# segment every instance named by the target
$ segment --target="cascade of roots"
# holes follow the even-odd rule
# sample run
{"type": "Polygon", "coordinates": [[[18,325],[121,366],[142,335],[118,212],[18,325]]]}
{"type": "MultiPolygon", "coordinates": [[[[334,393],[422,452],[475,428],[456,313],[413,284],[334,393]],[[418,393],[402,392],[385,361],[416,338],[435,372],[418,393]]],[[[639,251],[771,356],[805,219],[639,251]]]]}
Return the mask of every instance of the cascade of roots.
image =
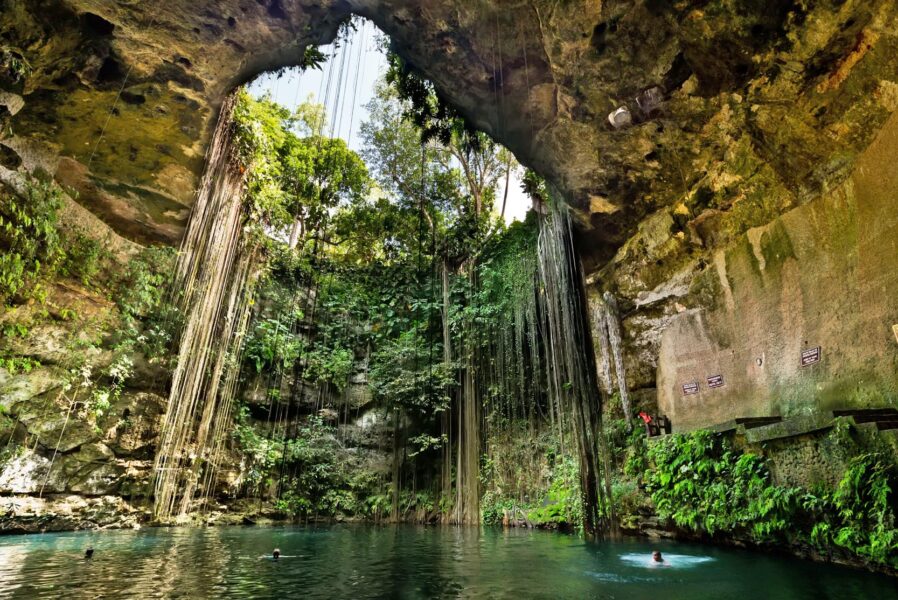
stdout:
{"type": "MultiPolygon", "coordinates": [[[[461,524],[479,524],[480,514],[480,462],[482,438],[481,433],[481,420],[482,416],[478,366],[475,344],[471,343],[473,335],[469,324],[466,339],[460,403],[458,417],[457,492],[454,522],[461,524]]],[[[472,266],[470,274],[470,285],[473,290],[476,283],[476,271],[472,266]]]]}
{"type": "Polygon", "coordinates": [[[594,355],[587,316],[581,266],[574,248],[570,216],[561,202],[555,201],[541,228],[538,247],[539,271],[544,291],[541,299],[548,323],[547,342],[549,391],[553,404],[564,409],[558,412],[569,414],[579,460],[581,494],[583,499],[584,529],[589,535],[614,527],[610,483],[607,477],[611,470],[602,432],[602,407],[594,360],[594,355]]]}
{"type": "Polygon", "coordinates": [[[235,358],[240,349],[247,326],[257,247],[242,235],[244,220],[243,196],[246,176],[233,151],[231,117],[235,100],[232,95],[225,103],[211,144],[205,172],[179,256],[174,287],[177,303],[185,318],[180,340],[178,358],[154,466],[154,515],[160,522],[187,515],[198,492],[209,494],[215,482],[217,462],[223,446],[238,374],[235,358]]]}
{"type": "Polygon", "coordinates": [[[527,497],[535,497],[541,490],[538,483],[542,473],[537,453],[527,452],[513,459],[506,453],[515,445],[512,441],[526,435],[535,440],[544,428],[554,427],[556,416],[547,402],[544,372],[546,346],[541,325],[543,315],[537,303],[539,284],[536,255],[536,241],[534,237],[518,242],[519,246],[504,251],[508,253],[484,267],[487,278],[501,272],[502,285],[491,292],[497,295],[481,298],[482,307],[489,307],[501,314],[481,335],[482,343],[480,354],[478,380],[481,391],[482,437],[486,444],[484,451],[494,469],[486,475],[494,486],[498,486],[507,497],[514,497],[523,503],[527,497]],[[525,471],[532,475],[523,483],[515,477],[495,469],[496,465],[513,463],[514,473],[525,471]]]}

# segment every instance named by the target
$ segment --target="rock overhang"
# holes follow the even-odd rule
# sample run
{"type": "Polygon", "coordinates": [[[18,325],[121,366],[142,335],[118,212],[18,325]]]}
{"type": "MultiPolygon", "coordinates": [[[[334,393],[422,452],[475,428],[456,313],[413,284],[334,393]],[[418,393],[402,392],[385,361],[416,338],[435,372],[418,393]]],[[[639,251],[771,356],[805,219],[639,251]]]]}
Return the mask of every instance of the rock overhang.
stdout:
{"type": "Polygon", "coordinates": [[[79,201],[126,236],[141,242],[177,243],[187,217],[218,106],[229,90],[262,72],[300,63],[306,45],[328,43],[351,13],[369,18],[391,37],[396,50],[474,124],[510,148],[522,162],[547,178],[577,212],[581,251],[588,268],[606,263],[629,239],[642,219],[664,209],[677,213],[676,225],[689,243],[701,248],[760,224],[809,199],[842,178],[895,106],[893,89],[898,78],[898,8],[890,1],[833,0],[812,5],[798,0],[568,1],[324,0],[173,0],[153,5],[92,0],[8,1],[0,21],[5,46],[25,58],[32,70],[21,82],[0,82],[5,94],[25,102],[8,121],[5,145],[21,149],[23,142],[64,158],[52,165],[59,179],[79,192],[79,201]],[[615,129],[607,117],[625,106],[631,122],[615,129]]]}

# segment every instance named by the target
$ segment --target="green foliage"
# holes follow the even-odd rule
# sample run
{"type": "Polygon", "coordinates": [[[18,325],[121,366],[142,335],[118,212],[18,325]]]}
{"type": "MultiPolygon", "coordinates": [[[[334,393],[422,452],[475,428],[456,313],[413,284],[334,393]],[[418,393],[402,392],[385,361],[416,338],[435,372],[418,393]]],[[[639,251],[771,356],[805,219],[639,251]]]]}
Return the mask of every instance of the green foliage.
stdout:
{"type": "Polygon", "coordinates": [[[548,204],[550,199],[545,180],[535,172],[526,168],[522,181],[522,190],[534,201],[544,205],[548,204]]]}
{"type": "Polygon", "coordinates": [[[896,520],[894,487],[896,483],[895,465],[885,455],[878,453],[866,453],[854,458],[835,491],[823,497],[806,500],[805,505],[816,517],[816,522],[811,532],[811,540],[820,548],[831,546],[840,547],[876,563],[898,568],[898,530],[896,520]]]}
{"type": "Polygon", "coordinates": [[[22,52],[17,49],[4,45],[0,45],[0,78],[4,79],[13,83],[19,83],[28,78],[31,74],[32,70],[31,66],[24,56],[22,52]]]}
{"type": "Polygon", "coordinates": [[[35,282],[44,269],[53,269],[60,257],[58,223],[58,212],[62,205],[62,193],[56,185],[32,178],[25,186],[22,195],[0,191],[0,301],[7,301],[22,293],[35,282]]]}
{"type": "Polygon", "coordinates": [[[775,485],[763,459],[755,454],[737,452],[722,438],[706,431],[668,436],[649,445],[648,455],[652,467],[644,473],[643,480],[659,516],[683,528],[713,535],[721,533],[744,535],[757,542],[798,540],[812,543],[823,551],[841,548],[873,563],[898,567],[898,532],[895,513],[895,466],[885,455],[876,452],[862,454],[853,459],[835,491],[819,489],[812,492],[775,485]]]}
{"type": "Polygon", "coordinates": [[[579,529],[583,523],[582,502],[579,481],[579,468],[576,462],[565,455],[554,468],[549,488],[545,497],[539,506],[528,513],[528,518],[536,525],[562,528],[579,529]]]}
{"type": "Polygon", "coordinates": [[[176,265],[176,249],[159,246],[143,248],[136,256],[132,257],[115,283],[115,299],[123,319],[123,330],[119,333],[123,343],[132,343],[150,358],[166,357],[172,349],[183,318],[168,296],[170,281],[176,265]]]}
{"type": "Polygon", "coordinates": [[[500,496],[492,490],[488,490],[481,498],[481,524],[489,526],[495,526],[502,525],[506,512],[510,513],[520,505],[513,499],[500,496]]]}
{"type": "Polygon", "coordinates": [[[283,472],[279,482],[280,493],[275,505],[281,511],[294,517],[350,515],[367,516],[383,508],[381,494],[383,481],[373,473],[363,468],[355,468],[343,457],[333,429],[317,417],[309,417],[286,442],[281,436],[266,436],[250,423],[248,409],[242,406],[238,411],[234,436],[245,462],[244,470],[248,487],[251,492],[258,493],[268,489],[283,472]]]}
{"type": "MultiPolygon", "coordinates": [[[[423,137],[433,141],[422,146],[422,131],[409,119],[412,102],[388,85],[381,85],[362,130],[366,157],[379,187],[371,191],[368,170],[342,142],[324,137],[326,116],[321,106],[305,102],[293,113],[264,98],[256,101],[242,94],[233,115],[239,162],[249,169],[249,201],[254,220],[265,224],[270,269],[260,291],[244,354],[245,368],[258,374],[275,374],[269,395],[280,393],[278,373],[297,367],[305,384],[314,384],[325,408],[334,409],[358,356],[369,357],[368,381],[377,405],[413,423],[403,450],[412,464],[430,460],[448,442],[438,429],[460,375],[459,365],[443,359],[441,286],[430,267],[446,263],[451,281],[450,333],[455,348],[476,348],[513,308],[495,311],[488,302],[500,303],[511,288],[518,298],[533,298],[533,270],[516,269],[515,260],[530,253],[527,265],[533,266],[536,226],[514,227],[504,244],[504,230],[491,213],[497,178],[506,168],[498,149],[487,137],[466,130],[460,121],[446,122],[448,135],[432,131],[423,137]],[[480,305],[473,264],[488,255],[489,297],[480,305]],[[298,237],[297,249],[285,252],[282,242],[287,224],[298,237]],[[504,273],[519,276],[514,282],[499,282],[504,273]],[[308,316],[293,314],[299,305],[308,316]]],[[[337,466],[314,452],[324,447],[340,453],[329,437],[307,428],[299,445],[255,438],[244,430],[250,472],[259,490],[279,477],[281,509],[294,514],[348,512],[382,514],[393,502],[381,479],[363,498],[337,466]],[[278,446],[287,447],[285,477],[271,470],[278,446]]],[[[402,510],[429,511],[438,505],[430,493],[401,491],[402,510]]],[[[409,91],[415,84],[405,73],[393,82],[409,91]]],[[[429,127],[449,114],[438,108],[428,117],[429,127]]],[[[559,487],[554,503],[569,506],[559,487]]]]}
{"type": "Polygon", "coordinates": [[[337,346],[332,348],[324,347],[319,347],[307,353],[306,357],[307,363],[305,374],[306,379],[315,383],[332,385],[338,390],[342,392],[348,383],[354,360],[354,355],[352,351],[344,347],[337,346]]]}
{"type": "Polygon", "coordinates": [[[232,119],[235,148],[240,161],[249,171],[247,198],[250,208],[249,223],[255,227],[264,226],[259,235],[268,235],[266,228],[278,230],[295,223],[305,234],[318,232],[329,212],[341,204],[358,202],[365,197],[369,188],[367,168],[359,156],[349,149],[343,140],[324,137],[322,133],[325,119],[323,107],[309,103],[302,104],[294,113],[267,97],[258,100],[251,97],[246,90],[239,90],[232,119]],[[302,138],[296,134],[295,129],[303,132],[302,138]]]}
{"type": "Polygon", "coordinates": [[[258,493],[271,485],[275,468],[279,463],[281,456],[281,443],[276,439],[263,435],[251,424],[248,407],[240,405],[235,414],[235,423],[232,434],[243,460],[242,471],[245,477],[247,490],[251,493],[258,493]]]}
{"type": "Polygon", "coordinates": [[[395,227],[392,238],[407,249],[420,254],[422,235],[430,240],[437,254],[454,266],[460,265],[480,250],[490,231],[500,227],[491,211],[495,198],[495,190],[499,176],[505,173],[509,156],[501,154],[499,148],[485,136],[451,128],[431,141],[427,134],[423,143],[421,130],[409,116],[410,100],[396,87],[397,83],[384,82],[377,86],[374,97],[367,107],[370,118],[360,126],[365,157],[380,188],[399,209],[393,217],[405,217],[404,226],[395,227]]]}
{"type": "Polygon", "coordinates": [[[440,361],[441,353],[430,349],[423,338],[414,330],[403,332],[398,339],[388,342],[371,357],[370,381],[375,397],[394,406],[430,415],[446,410],[449,402],[447,390],[456,385],[454,366],[445,364],[440,361]]]}
{"type": "Polygon", "coordinates": [[[80,232],[75,232],[71,235],[66,235],[64,241],[65,252],[61,267],[61,275],[77,278],[83,285],[96,288],[100,283],[98,276],[101,272],[103,260],[108,256],[101,243],[95,239],[80,232]]]}
{"type": "Polygon", "coordinates": [[[647,508],[647,499],[638,486],[637,482],[632,479],[625,478],[623,479],[614,479],[612,483],[612,504],[614,507],[621,526],[628,529],[636,529],[638,526],[638,518],[640,513],[647,508]]]}
{"type": "Polygon", "coordinates": [[[442,99],[431,82],[421,76],[415,71],[397,54],[391,52],[388,56],[389,65],[385,80],[397,91],[399,97],[407,103],[402,117],[419,129],[422,143],[426,143],[434,139],[445,145],[449,145],[453,138],[464,137],[471,140],[471,144],[478,144],[481,139],[476,129],[467,122],[456,109],[442,99]]]}
{"type": "Polygon", "coordinates": [[[78,416],[81,420],[91,424],[97,433],[101,432],[98,422],[108,411],[112,404],[120,398],[125,388],[127,380],[133,376],[133,363],[131,356],[130,348],[126,347],[118,349],[111,365],[106,369],[94,380],[93,370],[89,365],[85,365],[80,368],[71,370],[69,382],[63,386],[64,391],[68,391],[80,377],[79,391],[83,390],[89,394],[86,400],[78,403],[79,408],[78,416]]]}
{"type": "Polygon", "coordinates": [[[4,369],[9,372],[10,375],[15,375],[24,373],[28,373],[42,365],[38,360],[28,357],[0,357],[0,368],[4,369]]]}
{"type": "MultiPolygon", "coordinates": [[[[521,500],[506,497],[488,489],[481,499],[481,522],[486,525],[497,525],[502,523],[506,511],[516,520],[523,514],[536,527],[579,531],[582,526],[582,501],[579,483],[579,469],[575,460],[568,456],[552,454],[550,458],[553,462],[547,489],[541,494],[521,500]]],[[[484,470],[489,471],[489,466],[484,470]]]]}
{"type": "Polygon", "coordinates": [[[299,65],[304,70],[312,69],[321,70],[323,62],[326,62],[326,56],[321,51],[319,47],[314,45],[308,45],[305,49],[303,58],[299,65]]]}
{"type": "Polygon", "coordinates": [[[649,468],[647,444],[644,428],[635,427],[631,433],[628,444],[625,450],[625,456],[623,470],[624,475],[632,479],[637,479],[649,468]]]}
{"type": "Polygon", "coordinates": [[[664,438],[649,446],[649,459],[654,467],[645,474],[646,489],[651,494],[657,513],[662,520],[671,520],[682,528],[703,531],[711,535],[723,531],[747,534],[758,542],[779,538],[789,529],[799,503],[800,489],[775,487],[770,480],[770,475],[762,458],[750,453],[743,454],[733,451],[724,439],[705,430],[688,434],[681,434],[664,438]]]}
{"type": "Polygon", "coordinates": [[[304,340],[293,333],[290,324],[279,319],[266,318],[257,322],[247,338],[244,348],[245,359],[250,362],[257,373],[280,369],[291,368],[296,360],[302,355],[304,347],[304,340]]]}

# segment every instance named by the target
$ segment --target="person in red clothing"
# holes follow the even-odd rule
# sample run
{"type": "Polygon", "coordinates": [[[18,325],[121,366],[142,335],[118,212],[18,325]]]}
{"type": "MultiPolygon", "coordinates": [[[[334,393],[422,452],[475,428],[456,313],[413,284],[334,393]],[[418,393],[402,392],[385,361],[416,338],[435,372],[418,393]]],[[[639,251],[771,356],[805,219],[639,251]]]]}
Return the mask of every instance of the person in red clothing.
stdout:
{"type": "Polygon", "coordinates": [[[644,422],[647,434],[650,438],[658,434],[657,427],[653,423],[652,417],[643,411],[638,413],[639,416],[644,422]]]}

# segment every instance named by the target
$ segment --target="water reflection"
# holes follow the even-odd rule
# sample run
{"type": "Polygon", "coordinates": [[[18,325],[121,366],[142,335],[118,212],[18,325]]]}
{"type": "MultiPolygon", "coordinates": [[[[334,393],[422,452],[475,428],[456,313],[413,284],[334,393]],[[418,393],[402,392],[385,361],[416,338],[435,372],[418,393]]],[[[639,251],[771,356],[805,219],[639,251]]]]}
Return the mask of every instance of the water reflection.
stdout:
{"type": "Polygon", "coordinates": [[[773,598],[780,599],[898,597],[895,581],[885,577],[761,554],[687,545],[633,541],[618,543],[587,543],[575,537],[541,532],[449,528],[337,526],[325,528],[247,528],[163,529],[55,534],[0,538],[0,598],[514,598],[662,598],[698,600],[704,598],[773,598]],[[670,568],[653,568],[650,562],[652,549],[661,549],[670,568]],[[95,547],[94,559],[85,560],[82,553],[87,546],[95,547]],[[270,557],[275,547],[283,553],[278,561],[270,557]]]}

